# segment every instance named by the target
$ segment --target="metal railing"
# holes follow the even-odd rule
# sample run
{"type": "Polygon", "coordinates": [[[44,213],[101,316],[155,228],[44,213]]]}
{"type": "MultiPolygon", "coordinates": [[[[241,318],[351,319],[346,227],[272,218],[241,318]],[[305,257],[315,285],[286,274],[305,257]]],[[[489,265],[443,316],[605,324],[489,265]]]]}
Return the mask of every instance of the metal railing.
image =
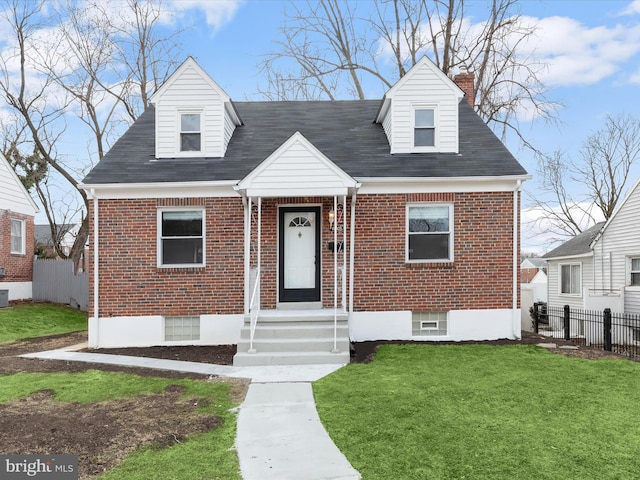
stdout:
{"type": "Polygon", "coordinates": [[[602,311],[585,310],[572,308],[568,305],[561,307],[536,305],[533,312],[534,320],[534,328],[537,333],[553,338],[562,338],[578,345],[582,345],[631,357],[640,357],[640,314],[616,313],[607,308],[602,311]]]}
{"type": "Polygon", "coordinates": [[[255,276],[250,303],[250,343],[248,353],[257,353],[257,350],[253,348],[253,344],[256,326],[260,311],[260,270],[258,267],[255,271],[255,276]]]}

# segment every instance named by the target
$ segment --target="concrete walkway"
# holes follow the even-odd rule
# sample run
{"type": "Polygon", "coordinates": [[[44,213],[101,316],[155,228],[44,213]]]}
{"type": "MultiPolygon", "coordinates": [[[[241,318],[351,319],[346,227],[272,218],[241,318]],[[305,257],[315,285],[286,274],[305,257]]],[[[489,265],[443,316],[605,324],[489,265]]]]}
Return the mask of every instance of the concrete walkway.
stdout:
{"type": "Polygon", "coordinates": [[[236,441],[236,448],[244,480],[360,480],[360,476],[334,444],[320,422],[315,405],[311,383],[339,369],[344,365],[313,365],[240,367],[139,357],[77,352],[72,348],[27,354],[20,357],[95,363],[165,370],[248,379],[252,381],[244,401],[239,408],[236,441]]]}

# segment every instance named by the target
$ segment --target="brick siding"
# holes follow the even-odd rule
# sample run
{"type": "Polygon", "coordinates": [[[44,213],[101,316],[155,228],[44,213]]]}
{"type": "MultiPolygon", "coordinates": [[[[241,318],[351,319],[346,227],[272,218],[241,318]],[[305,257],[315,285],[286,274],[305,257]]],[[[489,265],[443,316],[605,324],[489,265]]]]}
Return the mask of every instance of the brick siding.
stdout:
{"type": "MultiPolygon", "coordinates": [[[[487,193],[359,195],[356,204],[354,311],[418,310],[443,311],[454,309],[495,309],[512,307],[513,231],[513,194],[509,192],[487,193]],[[407,202],[445,202],[454,204],[454,263],[405,263],[406,207],[407,202]]],[[[244,222],[242,202],[239,198],[181,199],[99,200],[100,316],[232,314],[242,313],[244,304],[244,222]],[[204,207],[206,222],[206,266],[198,268],[157,268],[157,209],[164,206],[204,207]]],[[[333,254],[326,246],[334,238],[328,224],[328,212],[333,206],[333,198],[306,197],[266,199],[262,200],[262,264],[261,297],[263,309],[275,309],[277,300],[277,218],[279,205],[321,205],[321,233],[322,297],[324,306],[333,307],[333,254]]],[[[90,271],[90,301],[93,306],[93,275],[90,271]]],[[[351,209],[348,200],[345,210],[348,219],[351,209]]],[[[254,228],[252,242],[255,247],[256,232],[254,228]]],[[[255,266],[255,248],[251,260],[255,266]]],[[[94,214],[90,210],[90,226],[94,214]]],[[[88,268],[93,267],[92,256],[88,268]]]]}
{"type": "Polygon", "coordinates": [[[5,277],[0,276],[0,281],[5,282],[28,282],[32,281],[33,269],[34,245],[34,220],[32,216],[25,215],[5,210],[0,210],[0,268],[5,268],[5,277]],[[11,219],[25,220],[25,254],[11,254],[11,219]]]}

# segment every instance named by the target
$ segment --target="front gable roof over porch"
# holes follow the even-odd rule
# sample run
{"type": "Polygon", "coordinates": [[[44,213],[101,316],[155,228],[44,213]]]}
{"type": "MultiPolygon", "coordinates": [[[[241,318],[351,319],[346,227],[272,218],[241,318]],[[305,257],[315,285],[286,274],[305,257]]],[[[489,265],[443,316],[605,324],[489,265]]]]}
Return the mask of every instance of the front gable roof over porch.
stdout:
{"type": "Polygon", "coordinates": [[[315,196],[346,195],[358,188],[358,183],[335,164],[299,132],[296,132],[241,181],[235,189],[249,197],[315,196]]]}

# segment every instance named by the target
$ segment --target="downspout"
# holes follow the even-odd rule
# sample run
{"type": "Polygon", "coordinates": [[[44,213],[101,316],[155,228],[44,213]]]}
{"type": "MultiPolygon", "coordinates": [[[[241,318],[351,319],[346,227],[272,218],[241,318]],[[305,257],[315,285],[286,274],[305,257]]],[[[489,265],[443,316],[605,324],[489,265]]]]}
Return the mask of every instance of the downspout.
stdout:
{"type": "Polygon", "coordinates": [[[93,199],[93,207],[94,212],[93,217],[94,238],[93,242],[94,248],[94,254],[93,277],[94,283],[93,287],[94,315],[94,322],[96,326],[95,333],[95,347],[98,347],[100,343],[99,338],[100,327],[99,322],[99,253],[98,244],[99,246],[98,227],[98,199],[95,193],[95,189],[91,189],[90,194],[93,199]]]}
{"type": "Polygon", "coordinates": [[[349,295],[348,310],[349,320],[350,322],[353,310],[354,300],[353,302],[354,290],[354,274],[355,254],[354,250],[355,238],[355,223],[356,201],[356,194],[354,190],[351,199],[351,207],[350,230],[349,267],[350,270],[349,275],[349,295]]]}
{"type": "Polygon", "coordinates": [[[521,339],[521,334],[520,321],[517,308],[518,302],[518,260],[519,254],[518,250],[519,218],[519,212],[518,195],[523,181],[517,180],[517,185],[513,193],[513,281],[512,312],[512,327],[513,333],[516,339],[521,339]]]}

